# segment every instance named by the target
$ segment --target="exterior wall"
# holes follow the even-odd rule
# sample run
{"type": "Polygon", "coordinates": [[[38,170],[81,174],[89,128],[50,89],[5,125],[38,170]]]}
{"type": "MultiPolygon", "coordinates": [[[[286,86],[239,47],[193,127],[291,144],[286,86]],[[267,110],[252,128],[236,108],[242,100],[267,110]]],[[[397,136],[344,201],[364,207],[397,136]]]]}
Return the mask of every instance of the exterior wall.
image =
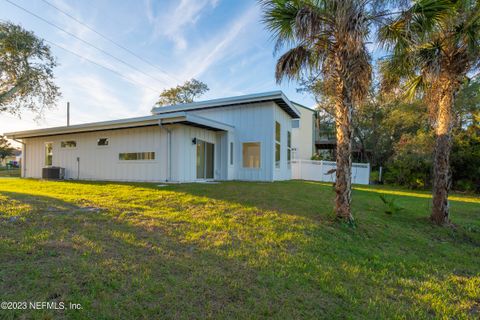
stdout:
{"type": "Polygon", "coordinates": [[[314,152],[314,111],[297,105],[297,110],[301,113],[300,124],[299,128],[292,128],[292,145],[295,149],[294,156],[295,159],[301,159],[310,160],[314,152]]]}
{"type": "Polygon", "coordinates": [[[45,165],[45,143],[53,142],[53,156],[52,165],[65,168],[67,179],[134,181],[166,181],[191,182],[196,180],[196,145],[191,142],[194,138],[215,144],[214,167],[214,180],[242,180],[265,181],[291,179],[291,169],[287,162],[287,131],[291,129],[291,117],[273,102],[265,102],[238,106],[189,111],[194,114],[234,126],[233,131],[214,131],[180,124],[79,133],[25,139],[26,146],[25,177],[41,178],[42,169],[45,165]],[[260,168],[243,168],[242,142],[260,142],[261,148],[260,168]],[[123,152],[155,152],[155,160],[141,160],[121,161],[118,154],[123,152]],[[275,170],[275,121],[281,122],[281,167],[275,170]],[[76,149],[60,148],[60,142],[74,139],[77,144],[76,149]],[[109,146],[103,147],[96,146],[98,138],[109,138],[109,146]],[[230,145],[233,141],[233,164],[230,163],[230,145]],[[171,154],[168,150],[168,129],[170,133],[171,154]]]}
{"type": "Polygon", "coordinates": [[[179,126],[173,131],[172,142],[172,153],[173,157],[172,166],[172,181],[187,182],[197,180],[196,153],[196,145],[192,143],[193,138],[214,144],[214,179],[219,180],[227,180],[225,155],[226,151],[226,146],[222,138],[227,133],[223,132],[219,132],[188,126],[179,126]]]}
{"type": "Polygon", "coordinates": [[[288,145],[288,140],[287,133],[292,131],[291,125],[292,119],[285,111],[278,107],[274,109],[274,118],[272,122],[272,129],[273,145],[272,149],[273,157],[274,180],[287,180],[291,179],[291,165],[288,161],[287,155],[288,145]],[[275,165],[275,122],[279,122],[281,131],[280,144],[280,166],[278,169],[275,165]]]}
{"type": "MultiPolygon", "coordinates": [[[[235,133],[228,136],[228,142],[234,143],[234,163],[232,167],[228,161],[228,180],[243,180],[270,181],[274,180],[273,170],[274,166],[273,142],[274,118],[274,110],[278,109],[283,112],[274,102],[266,102],[232,107],[226,107],[192,111],[190,112],[204,117],[231,125],[235,128],[235,133]],[[261,146],[261,151],[260,168],[243,168],[242,149],[242,142],[260,142],[261,146]]],[[[228,152],[230,147],[228,143],[228,152]]]]}
{"type": "Polygon", "coordinates": [[[53,142],[53,156],[52,165],[66,168],[65,179],[106,180],[135,181],[164,181],[167,176],[166,132],[159,127],[150,127],[92,132],[25,139],[26,145],[25,177],[42,178],[42,169],[45,165],[45,143],[53,142]],[[155,152],[155,160],[119,161],[120,152],[155,152]],[[77,147],[72,149],[60,149],[60,142],[66,140],[73,140],[77,141],[77,147]],[[109,138],[109,146],[103,147],[97,146],[97,138],[109,138]],[[76,157],[80,158],[79,167],[76,157]]]}

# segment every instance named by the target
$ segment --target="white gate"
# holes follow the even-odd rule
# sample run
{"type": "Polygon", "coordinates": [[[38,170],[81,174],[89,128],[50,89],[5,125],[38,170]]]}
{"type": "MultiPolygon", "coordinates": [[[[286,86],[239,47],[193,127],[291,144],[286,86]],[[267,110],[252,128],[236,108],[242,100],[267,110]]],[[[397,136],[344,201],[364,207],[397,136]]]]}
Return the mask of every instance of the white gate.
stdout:
{"type": "MultiPolygon", "coordinates": [[[[336,167],[336,163],[331,161],[298,160],[291,160],[292,168],[292,179],[319,181],[328,182],[335,182],[335,172],[333,171],[336,167]]],[[[352,183],[368,185],[370,177],[370,163],[352,163],[352,183]]]]}

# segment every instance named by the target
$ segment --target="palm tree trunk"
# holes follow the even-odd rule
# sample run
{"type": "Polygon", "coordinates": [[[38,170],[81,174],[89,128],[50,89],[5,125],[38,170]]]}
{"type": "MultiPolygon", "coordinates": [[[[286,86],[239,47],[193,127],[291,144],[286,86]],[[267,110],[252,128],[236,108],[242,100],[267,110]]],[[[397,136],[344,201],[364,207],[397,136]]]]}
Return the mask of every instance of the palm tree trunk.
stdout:
{"type": "Polygon", "coordinates": [[[336,194],[335,203],[335,207],[336,217],[347,222],[353,222],[353,218],[350,207],[351,201],[351,168],[352,162],[351,158],[352,138],[352,105],[351,100],[343,81],[338,81],[337,86],[335,106],[336,122],[336,140],[337,144],[336,157],[336,177],[335,190],[336,194]]]}
{"type": "Polygon", "coordinates": [[[453,103],[453,90],[447,81],[439,101],[436,116],[436,125],[435,132],[436,138],[434,156],[434,172],[433,195],[433,202],[431,216],[432,221],[439,225],[445,224],[449,222],[448,194],[450,187],[450,168],[449,159],[451,148],[451,133],[453,121],[452,113],[453,103]]]}

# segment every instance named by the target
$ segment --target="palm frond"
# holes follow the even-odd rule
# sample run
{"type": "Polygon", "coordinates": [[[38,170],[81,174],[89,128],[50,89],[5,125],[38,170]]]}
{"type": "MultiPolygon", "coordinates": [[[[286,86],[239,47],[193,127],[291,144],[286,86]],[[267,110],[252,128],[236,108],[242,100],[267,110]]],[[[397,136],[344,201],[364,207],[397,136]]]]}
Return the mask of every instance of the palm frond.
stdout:
{"type": "Polygon", "coordinates": [[[422,75],[418,75],[408,79],[406,83],[404,85],[404,91],[403,89],[404,95],[404,99],[412,101],[417,97],[424,92],[425,88],[425,83],[424,78],[422,75]]]}
{"type": "Polygon", "coordinates": [[[296,47],[289,50],[280,57],[277,62],[275,76],[277,83],[280,83],[283,78],[294,79],[298,79],[300,75],[302,69],[306,68],[310,68],[310,64],[312,61],[312,53],[305,45],[300,45],[296,47]]]}

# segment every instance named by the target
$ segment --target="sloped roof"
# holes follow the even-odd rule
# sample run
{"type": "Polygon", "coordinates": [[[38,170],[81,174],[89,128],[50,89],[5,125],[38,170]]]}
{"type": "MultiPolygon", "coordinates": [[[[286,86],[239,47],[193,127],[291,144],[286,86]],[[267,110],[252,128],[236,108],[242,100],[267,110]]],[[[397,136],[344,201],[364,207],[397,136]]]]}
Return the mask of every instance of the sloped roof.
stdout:
{"type": "Polygon", "coordinates": [[[292,102],[284,95],[282,91],[274,91],[270,92],[260,93],[232,97],[209,100],[184,104],[156,107],[152,109],[152,114],[161,114],[182,111],[198,110],[214,108],[225,107],[248,104],[270,101],[274,102],[293,118],[299,118],[300,114],[292,102]]]}

